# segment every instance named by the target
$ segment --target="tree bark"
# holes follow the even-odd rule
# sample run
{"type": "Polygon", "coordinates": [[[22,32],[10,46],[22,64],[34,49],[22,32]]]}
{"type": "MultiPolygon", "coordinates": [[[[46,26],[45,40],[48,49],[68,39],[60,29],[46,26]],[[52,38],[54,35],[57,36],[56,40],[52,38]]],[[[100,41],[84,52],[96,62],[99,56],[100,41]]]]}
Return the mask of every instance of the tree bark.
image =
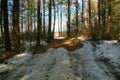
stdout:
{"type": "Polygon", "coordinates": [[[52,1],[54,1],[53,4],[54,2],[53,8],[54,6],[54,18],[53,29],[52,34],[52,38],[54,38],[55,25],[56,21],[56,9],[55,0],[52,1]]]}
{"type": "Polygon", "coordinates": [[[99,29],[101,26],[100,23],[101,25],[100,21],[101,23],[100,14],[100,0],[98,0],[98,25],[99,29]]]}
{"type": "Polygon", "coordinates": [[[78,5],[78,0],[76,0],[76,27],[75,30],[76,28],[75,32],[76,30],[75,34],[76,32],[75,37],[77,40],[78,32],[78,7],[79,3],[78,5]]]}
{"type": "Polygon", "coordinates": [[[1,0],[0,11],[0,22],[1,34],[1,41],[3,44],[3,5],[2,7],[3,2],[1,0]]]}
{"type": "Polygon", "coordinates": [[[91,38],[93,38],[93,33],[92,24],[91,11],[91,0],[89,0],[88,4],[89,8],[89,21],[90,33],[91,38]]]}
{"type": "Polygon", "coordinates": [[[59,37],[61,32],[60,31],[60,27],[59,23],[60,25],[59,21],[60,23],[59,18],[60,20],[59,15],[59,5],[57,5],[57,7],[58,11],[57,9],[58,13],[57,12],[58,16],[57,14],[58,22],[58,29],[59,35],[59,37]]]}
{"type": "Polygon", "coordinates": [[[68,9],[67,13],[68,15],[67,28],[67,36],[70,37],[71,36],[70,33],[70,0],[68,0],[67,4],[68,2],[68,9]]]}
{"type": "Polygon", "coordinates": [[[8,19],[8,5],[7,7],[8,0],[3,0],[5,1],[2,0],[3,4],[3,8],[4,6],[3,10],[3,14],[4,26],[4,34],[5,48],[6,52],[7,51],[11,50],[11,45],[9,33],[8,19]]]}
{"type": "Polygon", "coordinates": [[[43,0],[43,33],[44,37],[42,38],[46,38],[46,31],[45,26],[46,28],[45,23],[45,0],[43,0]]]}
{"type": "Polygon", "coordinates": [[[52,14],[51,8],[52,6],[52,0],[49,0],[49,23],[48,27],[49,25],[48,30],[48,36],[47,41],[48,43],[51,42],[52,35],[51,32],[51,24],[52,16],[51,18],[52,14]]]}
{"type": "Polygon", "coordinates": [[[103,27],[102,25],[102,39],[106,39],[106,21],[107,23],[106,18],[106,2],[103,0],[101,0],[101,4],[102,12],[102,19],[101,19],[103,27]]]}
{"type": "Polygon", "coordinates": [[[27,16],[27,34],[28,32],[27,37],[27,41],[31,40],[30,39],[30,12],[29,7],[30,9],[30,4],[29,0],[27,0],[28,7],[27,16]]]}
{"type": "Polygon", "coordinates": [[[19,19],[20,8],[19,7],[19,0],[13,0],[13,28],[14,38],[13,38],[15,41],[15,48],[19,48],[20,46],[20,32],[19,19]]]}
{"type": "Polygon", "coordinates": [[[108,18],[107,16],[108,20],[107,33],[107,39],[110,39],[110,35],[111,25],[111,3],[112,5],[111,0],[109,0],[108,5],[108,18]]]}
{"type": "Polygon", "coordinates": [[[82,0],[82,16],[81,14],[82,20],[82,30],[85,26],[85,22],[84,19],[85,21],[84,16],[84,10],[85,2],[86,1],[82,0]]]}
{"type": "Polygon", "coordinates": [[[60,24],[60,29],[61,27],[60,31],[60,33],[61,31],[60,36],[62,36],[62,2],[61,0],[60,7],[60,21],[61,19],[60,24]]]}
{"type": "Polygon", "coordinates": [[[41,29],[40,31],[41,27],[41,16],[40,12],[41,6],[41,0],[38,0],[37,5],[37,41],[36,46],[39,46],[40,44],[40,33],[41,29]]]}

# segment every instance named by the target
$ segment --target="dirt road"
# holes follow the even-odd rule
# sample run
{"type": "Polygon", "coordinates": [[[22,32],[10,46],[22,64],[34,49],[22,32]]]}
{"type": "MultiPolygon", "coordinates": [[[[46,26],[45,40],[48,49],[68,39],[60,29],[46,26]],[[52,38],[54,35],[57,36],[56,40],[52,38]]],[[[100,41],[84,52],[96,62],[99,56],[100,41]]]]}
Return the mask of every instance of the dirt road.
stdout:
{"type": "Polygon", "coordinates": [[[118,80],[116,77],[107,65],[102,61],[98,59],[98,55],[96,58],[96,53],[97,51],[90,42],[86,42],[82,43],[84,44],[83,48],[75,50],[76,51],[67,51],[66,49],[62,48],[55,49],[51,48],[45,53],[41,54],[32,55],[32,54],[23,53],[22,55],[16,56],[13,58],[8,60],[7,64],[1,64],[2,67],[0,67],[1,74],[0,75],[0,80],[118,80]],[[5,70],[2,69],[7,69],[5,70]]]}

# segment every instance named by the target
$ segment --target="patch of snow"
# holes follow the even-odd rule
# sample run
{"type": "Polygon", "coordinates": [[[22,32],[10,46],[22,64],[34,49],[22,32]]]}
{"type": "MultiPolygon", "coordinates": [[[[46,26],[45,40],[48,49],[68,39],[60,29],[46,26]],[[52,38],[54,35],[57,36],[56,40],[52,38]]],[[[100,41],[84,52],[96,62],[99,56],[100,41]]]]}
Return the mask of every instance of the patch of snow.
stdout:
{"type": "Polygon", "coordinates": [[[5,51],[4,44],[0,44],[0,53],[4,51],[5,51]]]}
{"type": "Polygon", "coordinates": [[[108,44],[112,44],[117,43],[119,42],[117,40],[113,40],[109,41],[105,40],[104,42],[108,44]]]}
{"type": "Polygon", "coordinates": [[[84,37],[80,36],[82,37],[77,37],[77,39],[84,41],[88,40],[89,38],[84,37]]]}
{"type": "Polygon", "coordinates": [[[82,66],[83,72],[84,70],[83,74],[84,80],[116,80],[110,76],[109,76],[105,73],[103,69],[101,69],[99,65],[97,63],[94,56],[93,57],[94,54],[92,48],[92,44],[91,46],[89,42],[84,42],[84,47],[81,49],[75,51],[75,53],[79,53],[80,57],[81,64],[84,64],[82,66]]]}
{"type": "Polygon", "coordinates": [[[107,75],[104,71],[104,70],[99,67],[95,61],[85,61],[83,65],[84,73],[83,71],[84,79],[85,80],[115,80],[115,79],[107,75]]]}
{"type": "Polygon", "coordinates": [[[16,55],[12,58],[7,60],[9,64],[16,65],[20,65],[21,64],[32,57],[32,54],[28,53],[23,53],[21,54],[16,55]]]}
{"type": "Polygon", "coordinates": [[[104,41],[106,42],[100,44],[99,46],[98,44],[96,51],[95,52],[96,54],[94,55],[98,58],[104,57],[107,58],[111,59],[115,59],[119,58],[120,60],[120,46],[117,46],[113,44],[117,42],[115,41],[104,41]]]}
{"type": "MultiPolygon", "coordinates": [[[[118,59],[112,59],[108,62],[112,65],[111,66],[115,68],[116,67],[120,68],[118,67],[120,67],[120,58],[118,59]]],[[[120,69],[119,69],[119,70],[120,70],[120,69]]]]}
{"type": "Polygon", "coordinates": [[[111,72],[117,74],[114,76],[120,76],[120,47],[117,42],[118,41],[114,40],[112,41],[102,41],[102,43],[98,45],[97,46],[95,53],[95,57],[100,60],[102,60],[102,62],[104,62],[109,68],[111,72]]]}
{"type": "Polygon", "coordinates": [[[72,70],[70,67],[70,63],[68,55],[68,51],[62,48],[54,49],[50,48],[52,49],[50,49],[43,55],[34,57],[34,61],[33,59],[32,64],[36,65],[32,67],[31,68],[32,71],[29,73],[23,76],[20,80],[39,80],[37,79],[42,80],[47,80],[45,79],[54,80],[65,80],[67,79],[72,80],[76,80],[72,70]]]}
{"type": "Polygon", "coordinates": [[[40,44],[44,46],[47,46],[49,44],[47,43],[44,41],[43,40],[40,44]]]}
{"type": "Polygon", "coordinates": [[[0,64],[0,73],[9,72],[7,71],[13,70],[17,67],[19,66],[26,61],[30,59],[32,55],[28,53],[22,53],[24,54],[19,54],[15,56],[14,57],[7,60],[6,59],[7,64],[0,64]]]}
{"type": "Polygon", "coordinates": [[[0,64],[0,73],[1,73],[5,72],[9,70],[9,66],[5,64],[0,64]]]}
{"type": "MultiPolygon", "coordinates": [[[[45,53],[32,55],[33,54],[27,53],[25,53],[17,55],[10,59],[8,59],[8,63],[6,64],[1,64],[0,67],[0,71],[2,72],[9,70],[10,70],[11,67],[14,68],[19,65],[20,65],[17,69],[7,74],[9,75],[5,76],[4,80],[117,80],[112,76],[108,75],[102,67],[101,69],[101,67],[97,61],[97,59],[101,58],[102,57],[108,58],[110,59],[108,63],[115,68],[116,71],[120,71],[118,67],[120,66],[120,55],[119,57],[120,46],[113,44],[116,42],[109,42],[103,41],[103,43],[99,42],[102,44],[97,45],[96,49],[94,51],[93,47],[94,48],[90,41],[85,41],[83,42],[84,46],[80,49],[78,49],[72,52],[73,51],[68,51],[62,47],[57,49],[52,48],[48,49],[45,53]],[[3,68],[3,71],[2,70],[3,68]]],[[[1,80],[4,78],[0,78],[1,80]]]]}
{"type": "Polygon", "coordinates": [[[50,48],[46,51],[48,52],[52,52],[56,49],[53,48],[50,48]]]}
{"type": "Polygon", "coordinates": [[[65,37],[54,37],[54,39],[65,39],[65,37]]]}
{"type": "Polygon", "coordinates": [[[9,72],[17,68],[17,66],[15,66],[8,64],[0,64],[0,74],[3,73],[9,72]]]}
{"type": "Polygon", "coordinates": [[[0,48],[4,48],[4,44],[0,44],[0,48]]]}

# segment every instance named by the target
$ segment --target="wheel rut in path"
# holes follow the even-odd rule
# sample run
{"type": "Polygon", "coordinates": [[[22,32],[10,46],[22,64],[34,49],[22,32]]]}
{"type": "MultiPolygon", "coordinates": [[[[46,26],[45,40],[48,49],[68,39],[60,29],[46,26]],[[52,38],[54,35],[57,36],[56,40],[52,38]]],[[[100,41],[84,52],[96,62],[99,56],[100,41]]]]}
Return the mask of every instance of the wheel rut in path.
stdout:
{"type": "Polygon", "coordinates": [[[73,52],[73,55],[78,55],[76,57],[77,61],[76,61],[78,65],[81,65],[82,76],[82,80],[117,80],[113,77],[115,76],[111,76],[107,74],[103,68],[101,68],[101,67],[94,56],[93,48],[91,44],[92,43],[87,42],[89,43],[84,43],[84,47],[73,52]]]}

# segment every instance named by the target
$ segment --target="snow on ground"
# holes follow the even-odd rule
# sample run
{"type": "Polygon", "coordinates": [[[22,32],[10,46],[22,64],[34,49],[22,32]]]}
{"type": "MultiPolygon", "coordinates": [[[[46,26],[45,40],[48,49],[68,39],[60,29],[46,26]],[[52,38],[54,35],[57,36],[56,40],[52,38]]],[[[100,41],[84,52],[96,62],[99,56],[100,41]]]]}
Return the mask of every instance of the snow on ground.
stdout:
{"type": "Polygon", "coordinates": [[[54,37],[54,39],[65,39],[65,37],[61,37],[58,36],[54,37]]]}
{"type": "Polygon", "coordinates": [[[115,80],[115,78],[113,78],[113,77],[106,74],[103,69],[100,68],[95,59],[94,54],[92,48],[92,44],[91,46],[89,42],[85,42],[84,45],[85,46],[81,49],[76,50],[74,53],[79,54],[80,58],[79,61],[81,65],[82,63],[83,74],[83,78],[84,76],[83,80],[115,80]]]}
{"type": "Polygon", "coordinates": [[[82,41],[87,41],[85,40],[91,39],[83,36],[81,36],[77,38],[82,41]]]}
{"type": "Polygon", "coordinates": [[[100,45],[97,46],[96,54],[97,52],[96,57],[99,58],[104,57],[112,59],[114,58],[118,59],[116,58],[120,58],[120,45],[117,45],[115,40],[115,42],[111,41],[113,42],[107,41],[102,41],[100,45]]]}
{"type": "Polygon", "coordinates": [[[73,51],[67,51],[66,49],[62,48],[55,49],[51,48],[47,50],[47,52],[41,54],[37,54],[33,55],[28,51],[24,53],[17,55],[10,59],[6,60],[7,63],[5,64],[0,64],[0,80],[119,80],[120,72],[120,45],[114,41],[101,41],[100,44],[96,44],[96,47],[93,46],[91,42],[86,41],[82,43],[85,45],[80,49],[78,49],[72,52],[73,51]],[[113,68],[112,70],[110,69],[113,68]]]}
{"type": "Polygon", "coordinates": [[[118,41],[104,41],[100,42],[100,44],[99,46],[98,44],[95,52],[95,54],[96,52],[95,57],[100,60],[106,65],[107,65],[108,68],[113,75],[117,77],[118,80],[120,80],[120,44],[118,43],[116,42],[118,41]]]}
{"type": "Polygon", "coordinates": [[[10,59],[9,58],[6,62],[8,63],[6,64],[0,64],[0,73],[3,73],[8,72],[15,69],[19,66],[23,64],[24,62],[25,61],[26,61],[31,58],[32,55],[27,53],[21,53],[23,54],[19,54],[10,59]]]}
{"type": "Polygon", "coordinates": [[[4,44],[0,44],[0,52],[1,54],[4,50],[5,52],[4,45],[4,44]]]}

